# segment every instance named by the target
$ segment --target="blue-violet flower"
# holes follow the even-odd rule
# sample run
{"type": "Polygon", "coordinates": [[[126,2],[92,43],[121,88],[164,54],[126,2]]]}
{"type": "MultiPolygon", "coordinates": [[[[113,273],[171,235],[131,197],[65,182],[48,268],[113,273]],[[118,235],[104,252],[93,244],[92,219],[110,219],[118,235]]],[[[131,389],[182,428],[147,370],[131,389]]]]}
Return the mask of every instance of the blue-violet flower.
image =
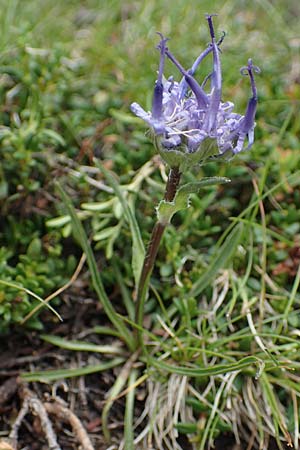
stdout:
{"type": "Polygon", "coordinates": [[[255,116],[257,103],[257,92],[254,77],[254,72],[259,73],[259,68],[253,65],[250,58],[247,65],[241,69],[241,75],[249,75],[251,86],[252,96],[249,100],[244,116],[233,112],[234,104],[230,101],[222,102],[222,79],[220,57],[220,46],[224,37],[216,42],[212,19],[213,15],[206,15],[211,38],[211,42],[195,61],[190,70],[185,70],[169,50],[167,46],[167,39],[160,34],[161,40],[157,48],[160,50],[160,58],[158,74],[154,89],[152,112],[147,112],[137,103],[131,104],[131,109],[134,114],[145,121],[151,128],[157,150],[165,161],[172,167],[179,167],[181,171],[198,164],[203,164],[209,160],[221,157],[227,159],[233,155],[251,147],[254,141],[255,116]],[[201,86],[193,75],[200,64],[211,52],[213,63],[212,73],[205,77],[201,86]],[[172,76],[167,81],[163,75],[164,65],[166,57],[173,63],[182,75],[181,82],[176,82],[172,76]],[[210,92],[206,92],[205,88],[208,80],[210,81],[210,92]]]}

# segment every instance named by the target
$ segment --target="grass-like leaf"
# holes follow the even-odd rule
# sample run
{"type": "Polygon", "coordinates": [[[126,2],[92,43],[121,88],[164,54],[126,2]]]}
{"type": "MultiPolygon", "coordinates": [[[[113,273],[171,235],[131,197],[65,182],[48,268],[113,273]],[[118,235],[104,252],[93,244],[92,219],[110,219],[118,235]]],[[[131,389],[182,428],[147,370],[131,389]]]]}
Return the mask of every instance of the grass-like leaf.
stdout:
{"type": "Polygon", "coordinates": [[[122,295],[123,303],[125,305],[128,315],[128,316],[132,321],[134,320],[135,308],[134,304],[132,300],[131,292],[128,289],[125,283],[119,268],[117,262],[116,258],[112,258],[111,262],[112,262],[113,269],[119,286],[121,295],[122,295]]]}
{"type": "Polygon", "coordinates": [[[275,430],[277,444],[279,445],[279,448],[282,447],[280,442],[279,435],[279,428],[285,437],[289,447],[293,447],[292,442],[284,421],[284,417],[279,408],[278,401],[274,393],[272,384],[270,382],[266,373],[264,371],[261,376],[261,380],[260,380],[262,388],[264,392],[265,397],[271,410],[272,415],[273,419],[273,423],[275,430]]]}
{"type": "Polygon", "coordinates": [[[131,232],[132,240],[132,268],[134,275],[135,281],[136,287],[140,277],[141,269],[143,264],[145,253],[144,245],[141,236],[140,230],[135,216],[133,212],[125,198],[118,184],[112,175],[100,162],[95,159],[95,163],[102,172],[118,198],[122,206],[124,213],[126,219],[129,224],[131,232]]]}
{"type": "Polygon", "coordinates": [[[282,325],[287,323],[288,318],[289,314],[295,301],[296,295],[299,289],[300,279],[300,264],[299,264],[296,276],[294,280],[293,287],[289,297],[289,299],[284,312],[283,316],[283,320],[280,327],[279,332],[280,334],[282,330],[282,325]]]}
{"type": "Polygon", "coordinates": [[[59,184],[57,184],[61,196],[71,218],[73,231],[79,241],[83,251],[86,255],[89,268],[92,280],[93,286],[104,309],[109,319],[119,332],[129,348],[133,351],[134,345],[133,337],[124,323],[120,315],[117,314],[110,301],[105,291],[95,258],[84,229],[80,221],[77,216],[76,212],[70,199],[59,184]]]}
{"type": "Polygon", "coordinates": [[[125,442],[124,446],[124,450],[135,450],[134,441],[134,435],[133,431],[134,427],[133,425],[134,419],[134,411],[135,389],[135,384],[137,379],[138,373],[137,369],[133,369],[130,374],[128,382],[128,392],[126,398],[126,402],[124,422],[124,438],[125,442]]]}
{"type": "Polygon", "coordinates": [[[230,260],[233,256],[240,241],[242,235],[243,229],[243,224],[241,223],[234,227],[230,233],[227,237],[222,245],[217,251],[211,263],[207,269],[204,273],[195,283],[188,296],[196,296],[200,294],[206,287],[210,285],[212,281],[216,276],[218,272],[221,268],[225,267],[230,260]]]}
{"type": "Polygon", "coordinates": [[[51,370],[40,371],[27,373],[22,373],[21,378],[25,381],[30,382],[37,381],[46,383],[66,378],[71,378],[90,374],[103,371],[108,370],[121,364],[124,362],[124,358],[119,357],[109,361],[97,364],[89,365],[85,367],[67,369],[51,370]]]}
{"type": "Polygon", "coordinates": [[[97,353],[110,354],[121,355],[125,352],[119,347],[115,347],[111,345],[99,345],[87,342],[74,340],[68,340],[61,338],[57,336],[45,335],[41,335],[42,339],[58,347],[74,351],[94,352],[97,353]]]}
{"type": "Polygon", "coordinates": [[[254,356],[250,356],[243,358],[238,361],[232,363],[226,364],[216,364],[211,366],[205,367],[194,368],[172,365],[148,356],[147,359],[150,364],[154,367],[160,370],[164,371],[168,373],[174,373],[185,376],[196,377],[200,377],[221,374],[238,370],[242,370],[249,367],[254,364],[259,365],[261,364],[261,360],[254,356]]]}
{"type": "Polygon", "coordinates": [[[115,381],[108,394],[108,398],[107,399],[104,407],[102,411],[102,428],[105,439],[109,442],[110,440],[110,433],[108,425],[108,420],[109,412],[112,406],[115,399],[120,393],[127,381],[130,376],[132,368],[132,365],[136,358],[136,352],[131,357],[126,363],[117,377],[115,381]]]}

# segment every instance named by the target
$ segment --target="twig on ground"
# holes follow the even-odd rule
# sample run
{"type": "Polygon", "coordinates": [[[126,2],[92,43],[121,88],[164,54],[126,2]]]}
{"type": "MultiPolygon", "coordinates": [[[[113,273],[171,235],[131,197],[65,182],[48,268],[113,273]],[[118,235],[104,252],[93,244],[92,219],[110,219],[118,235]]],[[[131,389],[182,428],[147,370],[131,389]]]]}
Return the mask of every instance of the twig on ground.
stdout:
{"type": "Polygon", "coordinates": [[[75,435],[84,450],[95,450],[93,446],[87,433],[78,417],[68,408],[65,405],[63,401],[59,401],[59,399],[54,400],[56,401],[50,402],[46,402],[44,405],[47,412],[54,415],[61,420],[70,424],[75,435]]]}
{"type": "Polygon", "coordinates": [[[2,401],[5,402],[7,398],[7,394],[4,389],[18,391],[20,397],[23,401],[21,408],[13,424],[8,439],[0,439],[0,450],[16,450],[18,445],[18,438],[19,430],[26,415],[31,412],[39,418],[42,429],[47,439],[49,450],[62,450],[57,441],[57,438],[50,420],[48,414],[52,414],[62,421],[67,422],[71,426],[76,438],[84,450],[95,450],[86,431],[78,417],[67,407],[63,400],[56,396],[50,401],[43,402],[39,400],[35,393],[16,379],[15,378],[14,383],[10,380],[0,388],[0,400],[2,395],[2,401]]]}
{"type": "Polygon", "coordinates": [[[16,375],[13,374],[19,374],[19,370],[12,371],[3,369],[9,369],[20,366],[23,366],[24,364],[31,363],[47,358],[52,358],[61,361],[65,359],[56,352],[52,352],[46,351],[50,346],[48,346],[36,351],[36,354],[33,355],[17,357],[13,356],[6,356],[6,353],[2,354],[0,358],[0,365],[1,369],[0,373],[1,377],[9,376],[11,377],[16,375]]]}
{"type": "Polygon", "coordinates": [[[18,433],[25,416],[27,415],[30,410],[38,416],[40,420],[42,428],[45,434],[49,446],[49,450],[61,450],[61,448],[58,444],[55,433],[53,429],[46,410],[43,404],[31,390],[21,385],[20,390],[19,388],[20,395],[23,399],[23,404],[9,434],[9,439],[11,440],[13,447],[17,448],[18,433]]]}

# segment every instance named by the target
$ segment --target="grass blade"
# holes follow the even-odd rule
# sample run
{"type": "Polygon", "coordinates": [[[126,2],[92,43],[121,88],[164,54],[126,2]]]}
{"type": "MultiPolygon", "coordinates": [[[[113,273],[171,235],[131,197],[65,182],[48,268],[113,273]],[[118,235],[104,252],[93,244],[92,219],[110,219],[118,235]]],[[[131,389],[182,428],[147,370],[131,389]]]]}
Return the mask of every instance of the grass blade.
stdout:
{"type": "Polygon", "coordinates": [[[286,326],[288,319],[289,314],[295,301],[296,297],[296,295],[299,289],[300,279],[300,263],[294,280],[293,286],[288,302],[284,311],[283,318],[279,332],[279,334],[281,333],[283,324],[286,326]]]}
{"type": "Polygon", "coordinates": [[[147,361],[154,367],[160,370],[165,371],[169,373],[175,373],[181,375],[193,377],[197,377],[215,375],[244,369],[254,364],[261,364],[261,360],[253,356],[249,356],[229,364],[216,364],[212,366],[196,368],[185,367],[172,365],[148,356],[147,361]]]}
{"type": "Polygon", "coordinates": [[[50,310],[57,316],[60,321],[64,321],[63,320],[59,314],[55,309],[39,296],[33,292],[26,288],[18,284],[8,281],[0,280],[0,284],[1,284],[5,286],[13,288],[17,290],[22,291],[26,293],[36,299],[40,302],[46,307],[50,310]]]}
{"type": "Polygon", "coordinates": [[[124,354],[123,350],[119,347],[115,347],[111,345],[99,345],[87,342],[74,340],[68,340],[58,337],[59,336],[44,335],[39,336],[45,341],[50,343],[61,348],[73,351],[81,351],[98,353],[119,355],[124,354]]]}
{"type": "Polygon", "coordinates": [[[194,285],[189,294],[189,296],[196,296],[200,294],[208,285],[210,285],[220,269],[226,266],[234,254],[239,243],[242,235],[243,228],[243,224],[239,222],[239,224],[235,226],[225,240],[221,247],[217,251],[210,265],[205,272],[197,281],[194,285]]]}
{"type": "Polygon", "coordinates": [[[264,371],[261,375],[261,385],[267,401],[272,413],[273,421],[274,426],[276,435],[276,440],[279,447],[281,446],[279,434],[279,428],[284,436],[286,440],[289,447],[293,447],[291,438],[285,424],[284,419],[281,412],[279,408],[278,401],[275,396],[272,385],[269,380],[267,375],[264,371]]]}
{"type": "Polygon", "coordinates": [[[99,161],[95,160],[95,163],[102,172],[110,185],[113,189],[121,204],[127,221],[130,227],[132,238],[132,267],[134,275],[135,280],[135,284],[137,287],[140,276],[141,269],[143,264],[145,253],[144,245],[141,236],[140,230],[135,216],[133,212],[125,198],[118,184],[112,175],[99,161]]]}
{"type": "Polygon", "coordinates": [[[85,367],[67,369],[49,370],[40,371],[27,373],[22,373],[21,377],[24,381],[31,382],[35,381],[48,383],[49,382],[58,380],[66,378],[70,378],[105,371],[117,366],[124,362],[124,358],[118,358],[113,359],[107,362],[103,362],[98,364],[89,365],[85,367]]]}
{"type": "Polygon", "coordinates": [[[102,417],[102,426],[103,434],[107,442],[111,441],[110,440],[110,432],[108,426],[108,415],[113,403],[123,388],[127,381],[130,376],[132,370],[132,366],[136,359],[138,353],[133,353],[131,357],[127,361],[120,372],[109,392],[109,394],[102,412],[101,419],[102,417]]]}
{"type": "Polygon", "coordinates": [[[112,264],[115,275],[119,286],[120,292],[121,293],[124,305],[127,311],[128,317],[133,321],[134,321],[135,309],[134,302],[133,304],[131,292],[128,289],[126,285],[115,258],[112,258],[112,264]]]}
{"type": "Polygon", "coordinates": [[[130,374],[128,384],[128,392],[126,398],[126,404],[124,422],[124,437],[125,441],[124,450],[135,450],[134,441],[134,435],[133,431],[134,427],[133,425],[134,413],[135,386],[138,374],[138,372],[135,368],[130,374]]]}
{"type": "Polygon", "coordinates": [[[86,255],[93,286],[103,307],[105,312],[112,323],[120,333],[127,345],[129,349],[134,350],[134,341],[128,329],[125,325],[121,317],[117,314],[110,301],[105,291],[99,271],[96,262],[94,255],[81,222],[78,218],[76,212],[70,199],[59,184],[57,184],[61,196],[71,218],[74,235],[78,238],[83,251],[86,255]]]}

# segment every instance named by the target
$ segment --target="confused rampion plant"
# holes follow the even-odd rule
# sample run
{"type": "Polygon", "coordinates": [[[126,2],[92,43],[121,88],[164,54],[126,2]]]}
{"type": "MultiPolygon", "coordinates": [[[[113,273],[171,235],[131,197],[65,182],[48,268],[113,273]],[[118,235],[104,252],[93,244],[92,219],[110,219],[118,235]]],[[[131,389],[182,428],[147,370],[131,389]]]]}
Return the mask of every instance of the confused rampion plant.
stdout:
{"type": "MultiPolygon", "coordinates": [[[[145,253],[138,224],[129,201],[131,192],[136,192],[146,172],[145,166],[143,175],[135,178],[129,187],[120,186],[106,167],[95,159],[95,163],[102,172],[115,195],[113,199],[99,204],[86,205],[98,211],[109,210],[116,204],[120,205],[131,230],[132,240],[132,268],[136,298],[135,312],[126,286],[116,268],[116,275],[120,284],[128,317],[124,318],[118,313],[106,292],[102,277],[85,231],[68,195],[59,187],[60,192],[68,211],[74,232],[79,241],[86,256],[90,271],[92,283],[107,316],[129,351],[127,354],[109,361],[110,367],[125,364],[109,392],[102,414],[102,428],[105,439],[110,442],[108,417],[111,406],[127,382],[124,428],[124,443],[119,447],[128,450],[136,448],[135,442],[147,439],[147,449],[153,433],[157,442],[161,441],[172,428],[172,444],[165,446],[160,442],[156,448],[178,448],[175,435],[177,431],[174,427],[180,414],[184,424],[185,413],[179,414],[179,409],[185,411],[185,393],[188,378],[197,378],[225,374],[220,387],[218,402],[222,391],[231,375],[232,383],[238,371],[261,362],[256,356],[248,355],[238,361],[230,357],[221,359],[220,364],[213,362],[208,365],[203,362],[192,364],[189,358],[181,360],[181,366],[166,362],[172,354],[177,361],[177,351],[173,352],[173,339],[170,345],[164,338],[161,342],[151,330],[147,330],[147,339],[144,343],[144,305],[147,298],[149,283],[162,236],[172,217],[176,212],[188,207],[190,195],[199,191],[203,186],[229,182],[227,178],[215,177],[205,178],[185,184],[180,183],[183,174],[212,160],[229,160],[236,154],[251,147],[253,143],[257,97],[254,74],[260,70],[249,60],[247,65],[241,69],[241,73],[249,77],[252,93],[244,116],[234,112],[234,103],[222,100],[222,80],[220,56],[220,48],[223,38],[216,39],[213,24],[213,15],[206,15],[211,41],[189,70],[185,70],[168,48],[166,39],[162,34],[158,47],[160,54],[158,74],[154,89],[152,112],[146,112],[137,102],[131,105],[132,111],[149,125],[155,147],[169,168],[169,173],[164,196],[157,208],[157,220],[154,226],[148,247],[145,253]],[[135,441],[133,431],[135,386],[143,382],[147,380],[149,392],[143,417],[149,417],[149,422],[135,441]],[[212,72],[203,76],[203,82],[198,82],[200,64],[206,57],[212,57],[212,72]],[[166,59],[170,60],[181,77],[178,82],[175,77],[165,79],[163,73],[166,59]],[[152,377],[153,368],[171,374],[165,383],[152,377]],[[140,376],[140,367],[145,368],[145,361],[149,370],[140,376]],[[160,408],[166,398],[165,407],[160,408]],[[158,345],[153,350],[153,342],[158,345]]],[[[206,427],[203,433],[197,425],[193,432],[202,434],[199,450],[206,448],[206,439],[210,426],[206,427]]],[[[216,403],[212,409],[208,425],[218,409],[216,403]]],[[[117,238],[119,226],[112,227],[117,238]]],[[[214,357],[224,354],[212,351],[214,357]]],[[[211,429],[214,435],[215,424],[211,429]]],[[[173,338],[172,330],[168,329],[173,338]]]]}
{"type": "Polygon", "coordinates": [[[222,101],[222,75],[220,55],[220,48],[224,35],[217,41],[213,25],[213,15],[206,15],[211,39],[210,44],[197,58],[190,69],[186,70],[171,52],[167,45],[168,39],[159,33],[161,39],[157,48],[160,52],[160,58],[157,79],[155,83],[152,108],[152,112],[147,112],[137,103],[131,104],[131,109],[134,114],[145,121],[150,126],[151,134],[156,150],[170,168],[164,198],[160,203],[157,209],[157,221],[154,227],[142,269],[138,288],[137,309],[136,315],[138,324],[142,326],[144,303],[147,293],[149,281],[161,239],[164,231],[175,212],[188,206],[189,194],[196,192],[205,185],[228,182],[228,179],[215,177],[206,178],[194,183],[190,183],[180,186],[181,175],[196,166],[200,166],[211,160],[217,160],[222,161],[231,159],[234,155],[244,150],[250,149],[254,141],[255,116],[257,103],[257,93],[254,76],[259,70],[249,58],[247,66],[241,68],[241,74],[249,77],[252,95],[248,102],[245,114],[241,115],[235,112],[233,101],[222,101]],[[212,55],[212,72],[205,76],[201,84],[197,81],[196,72],[204,59],[212,55]],[[175,77],[164,78],[163,72],[166,58],[169,59],[182,77],[180,81],[175,81],[175,77]]]}

